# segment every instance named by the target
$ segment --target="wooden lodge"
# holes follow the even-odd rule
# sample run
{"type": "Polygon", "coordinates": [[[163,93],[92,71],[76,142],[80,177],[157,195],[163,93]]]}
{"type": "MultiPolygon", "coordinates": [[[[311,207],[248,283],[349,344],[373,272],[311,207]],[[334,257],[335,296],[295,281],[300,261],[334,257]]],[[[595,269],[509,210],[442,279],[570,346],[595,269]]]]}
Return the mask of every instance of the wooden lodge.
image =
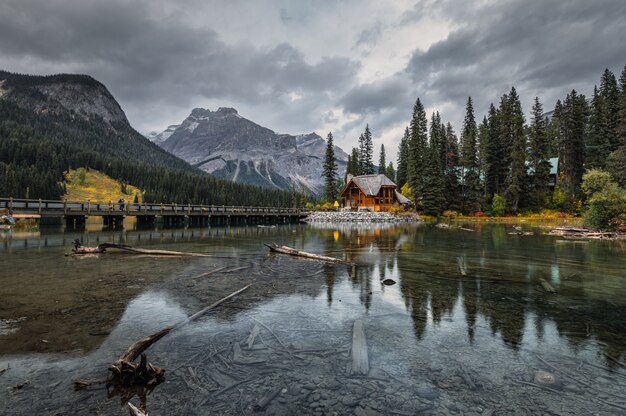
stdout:
{"type": "Polygon", "coordinates": [[[388,211],[393,205],[405,205],[411,202],[398,192],[396,184],[382,174],[373,175],[349,176],[347,183],[340,196],[345,199],[345,208],[353,210],[367,210],[376,212],[383,211],[388,211]]]}

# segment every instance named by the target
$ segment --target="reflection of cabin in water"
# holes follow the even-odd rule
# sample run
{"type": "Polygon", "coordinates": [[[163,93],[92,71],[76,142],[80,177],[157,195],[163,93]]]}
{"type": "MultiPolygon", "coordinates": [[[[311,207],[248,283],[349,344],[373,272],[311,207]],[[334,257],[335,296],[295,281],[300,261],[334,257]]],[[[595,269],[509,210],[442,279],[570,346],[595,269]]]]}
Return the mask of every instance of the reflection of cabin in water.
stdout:
{"type": "Polygon", "coordinates": [[[354,210],[387,211],[394,205],[405,205],[411,202],[398,192],[396,184],[382,174],[374,175],[348,176],[347,184],[339,197],[345,198],[345,207],[354,210]]]}

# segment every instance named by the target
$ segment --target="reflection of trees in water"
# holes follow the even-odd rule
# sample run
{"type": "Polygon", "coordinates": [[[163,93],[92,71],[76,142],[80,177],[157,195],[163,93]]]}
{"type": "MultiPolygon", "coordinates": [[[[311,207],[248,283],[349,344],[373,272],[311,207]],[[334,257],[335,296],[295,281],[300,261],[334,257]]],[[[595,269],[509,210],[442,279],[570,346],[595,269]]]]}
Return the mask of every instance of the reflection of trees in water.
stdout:
{"type": "MultiPolygon", "coordinates": [[[[553,323],[558,334],[576,350],[583,348],[590,339],[595,341],[604,354],[619,360],[626,351],[625,318],[618,305],[607,301],[612,295],[607,288],[619,271],[614,265],[616,256],[624,256],[625,246],[617,244],[585,243],[556,243],[553,237],[542,236],[538,229],[533,237],[508,235],[508,225],[486,225],[482,231],[473,233],[454,230],[441,230],[426,226],[410,227],[396,226],[388,227],[364,226],[328,227],[309,231],[325,243],[326,253],[359,264],[350,281],[358,287],[360,302],[369,309],[372,298],[372,287],[379,280],[389,277],[396,279],[407,310],[412,317],[415,334],[419,340],[424,337],[430,317],[435,326],[452,313],[460,297],[469,342],[473,344],[480,317],[484,318],[492,335],[501,337],[505,345],[518,350],[528,321],[539,340],[545,339],[547,323],[553,323]],[[547,294],[540,286],[540,278],[548,281],[560,292],[556,295],[547,294]],[[457,263],[458,256],[467,269],[467,276],[461,276],[457,263]],[[605,276],[608,264],[612,264],[613,276],[605,276]]],[[[329,305],[331,301],[336,269],[330,266],[326,273],[329,305]]],[[[616,365],[610,358],[606,364],[616,365]]]]}
{"type": "MultiPolygon", "coordinates": [[[[357,225],[331,225],[326,227],[315,228],[314,232],[324,235],[325,247],[326,254],[337,256],[338,252],[344,253],[346,261],[357,264],[354,271],[349,270],[350,279],[354,286],[358,287],[360,300],[367,310],[371,306],[373,282],[383,280],[389,274],[393,273],[393,268],[395,264],[395,252],[400,241],[407,233],[407,227],[383,225],[376,227],[357,225]]],[[[328,303],[332,302],[332,292],[327,295],[328,303]]]]}
{"type": "Polygon", "coordinates": [[[536,328],[536,335],[540,340],[544,338],[546,322],[554,322],[557,333],[575,349],[579,349],[590,339],[595,339],[604,354],[618,360],[625,352],[626,338],[624,317],[618,306],[605,300],[606,290],[598,298],[584,289],[592,280],[582,274],[601,268],[601,261],[606,265],[607,252],[600,249],[587,252],[585,244],[572,244],[565,247],[555,244],[553,239],[541,236],[530,240],[507,235],[503,226],[489,232],[460,234],[453,231],[424,228],[417,231],[407,244],[406,249],[397,253],[392,261],[397,261],[400,278],[399,286],[407,309],[413,318],[415,333],[419,340],[424,336],[430,309],[434,325],[439,323],[443,316],[452,312],[457,299],[461,298],[470,344],[474,341],[477,322],[480,315],[485,319],[493,336],[500,335],[505,345],[517,350],[522,341],[527,320],[532,319],[531,325],[536,328]],[[559,289],[559,295],[548,294],[540,287],[540,279],[545,279],[559,289]],[[456,257],[460,257],[462,264],[467,264],[467,276],[461,276],[456,265],[456,257]]]}
{"type": "Polygon", "coordinates": [[[463,282],[460,287],[462,292],[463,301],[468,337],[470,344],[473,344],[477,319],[478,310],[480,303],[480,291],[479,280],[474,280],[476,281],[463,282]]]}
{"type": "Polygon", "coordinates": [[[325,280],[327,288],[327,301],[329,308],[332,304],[333,298],[333,292],[336,275],[335,270],[335,265],[325,265],[325,280]]]}

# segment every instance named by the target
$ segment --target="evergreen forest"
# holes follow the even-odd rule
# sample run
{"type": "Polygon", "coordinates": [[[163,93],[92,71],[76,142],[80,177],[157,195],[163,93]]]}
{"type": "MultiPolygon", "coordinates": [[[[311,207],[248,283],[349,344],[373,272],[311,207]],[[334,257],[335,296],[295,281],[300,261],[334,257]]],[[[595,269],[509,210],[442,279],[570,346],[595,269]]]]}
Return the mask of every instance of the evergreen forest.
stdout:
{"type": "Polygon", "coordinates": [[[0,100],[0,195],[5,197],[60,200],[65,193],[62,175],[65,171],[82,167],[98,170],[121,182],[134,185],[143,190],[143,201],[161,203],[267,206],[290,206],[292,201],[289,192],[233,183],[213,177],[191,166],[148,141],[126,123],[120,122],[109,123],[95,116],[88,119],[66,111],[48,112],[37,112],[23,108],[8,100],[0,100]]]}
{"type": "MultiPolygon", "coordinates": [[[[446,211],[454,211],[472,215],[536,212],[546,209],[579,214],[585,209],[612,212],[626,223],[626,88],[626,66],[618,79],[608,68],[603,73],[590,98],[573,90],[555,103],[553,110],[547,111],[538,97],[534,99],[529,118],[525,113],[515,86],[489,106],[488,113],[477,119],[471,96],[465,103],[465,116],[458,135],[451,123],[445,122],[439,112],[434,112],[428,119],[423,102],[418,98],[414,104],[410,120],[399,145],[396,170],[391,163],[385,167],[385,151],[382,145],[378,172],[387,174],[413,201],[417,210],[430,215],[439,215],[446,211]]],[[[374,173],[372,135],[368,125],[350,154],[346,174],[361,175],[374,173]]]]}

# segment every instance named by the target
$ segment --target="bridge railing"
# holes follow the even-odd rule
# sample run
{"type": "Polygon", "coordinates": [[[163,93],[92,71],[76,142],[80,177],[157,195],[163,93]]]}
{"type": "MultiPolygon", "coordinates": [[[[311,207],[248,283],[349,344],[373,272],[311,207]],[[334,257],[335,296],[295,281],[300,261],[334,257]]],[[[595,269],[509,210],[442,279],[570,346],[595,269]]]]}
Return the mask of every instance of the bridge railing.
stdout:
{"type": "Polygon", "coordinates": [[[169,204],[141,203],[127,203],[123,205],[119,203],[109,202],[108,203],[87,201],[64,201],[33,199],[0,198],[0,214],[7,210],[13,212],[17,211],[41,214],[45,212],[51,212],[69,214],[83,213],[87,215],[108,213],[115,214],[130,214],[139,215],[143,213],[154,215],[160,214],[167,215],[208,215],[213,213],[230,214],[298,214],[302,210],[298,208],[257,207],[213,205],[169,204]]]}

